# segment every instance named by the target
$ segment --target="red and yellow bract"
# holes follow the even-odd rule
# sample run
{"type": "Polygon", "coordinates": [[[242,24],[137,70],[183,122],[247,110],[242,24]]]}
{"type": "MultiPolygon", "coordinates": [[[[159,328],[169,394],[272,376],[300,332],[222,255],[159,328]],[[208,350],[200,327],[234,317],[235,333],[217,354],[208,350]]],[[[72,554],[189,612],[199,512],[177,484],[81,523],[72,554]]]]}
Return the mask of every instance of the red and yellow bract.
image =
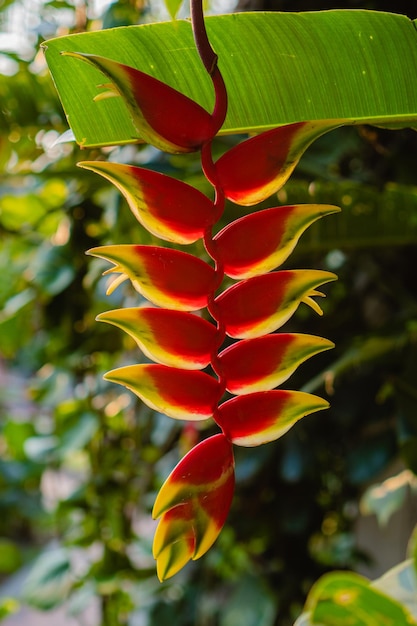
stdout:
{"type": "Polygon", "coordinates": [[[340,121],[323,120],[325,121],[299,122],[279,127],[262,133],[244,141],[228,151],[217,161],[216,167],[221,186],[227,198],[240,205],[249,206],[256,204],[266,199],[281,188],[287,181],[304,152],[312,142],[326,132],[341,125],[340,121]]]}
{"type": "Polygon", "coordinates": [[[124,195],[133,214],[144,227],[151,233],[164,240],[180,244],[190,244],[203,237],[205,229],[212,221],[214,212],[213,203],[204,194],[181,181],[155,171],[123,164],[103,162],[81,162],[79,166],[98,173],[114,184],[124,195]]]}
{"type": "Polygon", "coordinates": [[[107,373],[105,379],[124,385],[138,395],[148,406],[169,416],[177,419],[196,420],[207,419],[212,416],[220,397],[220,390],[219,383],[211,376],[203,372],[186,370],[154,364],[140,364],[122,367],[107,373]]]}
{"type": "Polygon", "coordinates": [[[332,342],[323,338],[306,334],[286,333],[278,333],[240,341],[227,348],[219,354],[219,358],[226,383],[226,388],[231,394],[239,395],[257,391],[262,391],[273,389],[287,380],[297,368],[302,363],[315,354],[334,347],[332,342]]]}
{"type": "Polygon", "coordinates": [[[215,326],[202,318],[191,313],[159,308],[139,307],[112,310],[97,315],[97,320],[113,324],[126,332],[135,340],[139,347],[146,356],[156,362],[166,365],[187,369],[202,369],[209,365],[216,334],[215,326]]]}
{"type": "Polygon", "coordinates": [[[216,283],[216,276],[214,270],[205,262],[187,253],[157,246],[135,245],[110,245],[91,249],[87,253],[113,262],[115,266],[106,273],[120,273],[130,279],[135,289],[154,304],[176,310],[193,311],[207,306],[208,298],[216,283]]]}
{"type": "Polygon", "coordinates": [[[216,420],[228,439],[239,446],[255,446],[273,441],[285,434],[299,419],[314,412],[327,408],[329,405],[327,401],[314,395],[298,391],[278,390],[252,393],[229,400],[220,406],[217,415],[216,420]]]}
{"type": "Polygon", "coordinates": [[[262,274],[270,271],[284,263],[295,247],[301,234],[316,220],[326,215],[340,211],[337,206],[314,205],[303,205],[283,206],[267,209],[249,214],[231,223],[218,233],[214,239],[217,245],[218,255],[222,263],[226,275],[235,279],[243,279],[262,274]]]}
{"type": "Polygon", "coordinates": [[[154,505],[153,516],[160,519],[155,536],[153,552],[158,563],[157,572],[161,580],[173,575],[191,559],[197,559],[205,553],[215,541],[227,518],[234,491],[234,461],[231,441],[223,434],[218,434],[200,442],[177,465],[161,488],[154,505]]]}
{"type": "Polygon", "coordinates": [[[216,300],[216,304],[227,333],[232,338],[249,338],[258,337],[276,330],[289,320],[302,302],[314,307],[316,311],[321,314],[321,310],[311,297],[324,295],[315,288],[325,283],[336,279],[335,275],[329,272],[316,270],[283,270],[258,276],[242,281],[225,290],[216,300]]]}
{"type": "Polygon", "coordinates": [[[112,83],[103,85],[107,90],[97,95],[96,100],[117,95],[122,96],[128,108],[140,138],[166,152],[175,153],[192,152],[200,149],[202,144],[212,139],[219,129],[213,121],[213,116],[198,104],[178,91],[153,77],[134,68],[97,55],[75,52],[64,52],[65,55],[81,59],[89,63],[101,71],[112,83]]]}

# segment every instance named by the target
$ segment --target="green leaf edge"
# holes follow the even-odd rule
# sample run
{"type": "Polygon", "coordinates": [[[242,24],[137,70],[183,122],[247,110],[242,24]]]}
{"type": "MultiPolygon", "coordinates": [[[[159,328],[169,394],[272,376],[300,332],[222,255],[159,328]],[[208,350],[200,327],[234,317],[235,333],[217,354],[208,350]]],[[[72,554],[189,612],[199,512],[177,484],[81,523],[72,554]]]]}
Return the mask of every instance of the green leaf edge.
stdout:
{"type": "MultiPolygon", "coordinates": [[[[308,120],[336,120],[342,124],[368,124],[393,128],[417,126],[417,34],[414,22],[401,15],[375,11],[353,10],[332,10],[302,13],[250,12],[208,17],[206,21],[209,37],[219,57],[219,65],[229,89],[229,112],[220,134],[257,133],[283,124],[308,120]],[[276,58],[283,58],[283,66],[277,65],[276,58]]],[[[94,104],[92,99],[100,92],[96,86],[107,81],[101,73],[76,59],[60,55],[64,50],[100,54],[135,67],[156,77],[193,98],[208,110],[212,110],[213,95],[211,82],[196,53],[189,21],[177,21],[126,27],[72,35],[51,39],[43,44],[46,59],[71,127],[80,146],[86,147],[141,142],[121,98],[110,98],[94,104]]]]}
{"type": "MultiPolygon", "coordinates": [[[[336,579],[336,577],[344,577],[346,580],[350,578],[354,582],[362,581],[372,589],[376,594],[380,594],[384,599],[392,602],[393,606],[403,608],[405,621],[397,626],[414,626],[417,622],[416,617],[406,601],[389,594],[386,590],[392,588],[392,579],[404,576],[411,577],[414,582],[414,589],[417,590],[416,574],[413,559],[407,559],[389,570],[379,578],[373,581],[369,581],[362,576],[353,572],[331,572],[322,576],[313,586],[307,599],[305,610],[294,623],[294,626],[326,626],[323,624],[315,621],[311,621],[312,613],[317,603],[320,599],[320,594],[326,587],[327,582],[336,579]]],[[[414,597],[415,593],[408,589],[409,597],[414,597]]]]}

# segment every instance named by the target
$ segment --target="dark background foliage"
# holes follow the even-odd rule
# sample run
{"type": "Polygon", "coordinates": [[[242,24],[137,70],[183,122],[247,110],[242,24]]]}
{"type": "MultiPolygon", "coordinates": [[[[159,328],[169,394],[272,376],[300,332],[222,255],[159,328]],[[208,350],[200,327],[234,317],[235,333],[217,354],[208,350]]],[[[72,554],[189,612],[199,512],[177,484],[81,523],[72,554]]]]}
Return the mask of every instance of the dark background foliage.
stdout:
{"type": "Polygon", "coordinates": [[[290,0],[239,0],[237,7],[240,10],[286,11],[311,11],[335,9],[365,9],[392,12],[406,15],[412,19],[417,18],[417,12],[415,4],[412,0],[402,0],[394,4],[388,0],[377,0],[368,2],[364,2],[360,0],[355,0],[336,2],[324,2],[320,1],[314,2],[310,0],[297,0],[295,3],[290,0]]]}

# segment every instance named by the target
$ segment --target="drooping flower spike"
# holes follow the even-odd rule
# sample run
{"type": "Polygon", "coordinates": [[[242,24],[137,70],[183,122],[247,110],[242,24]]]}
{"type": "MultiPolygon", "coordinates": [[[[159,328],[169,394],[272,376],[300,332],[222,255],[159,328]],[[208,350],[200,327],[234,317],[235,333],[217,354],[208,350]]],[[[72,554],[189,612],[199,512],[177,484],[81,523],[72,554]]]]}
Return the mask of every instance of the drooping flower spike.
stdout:
{"type": "Polygon", "coordinates": [[[303,303],[323,314],[315,298],[325,295],[318,288],[336,278],[333,273],[320,270],[278,269],[288,258],[304,231],[315,221],[340,209],[326,205],[278,206],[243,216],[213,235],[227,199],[249,207],[277,191],[288,178],[306,147],[330,126],[319,122],[300,122],[262,133],[234,147],[214,163],[211,143],[223,123],[227,109],[227,94],[215,55],[207,38],[200,0],[191,0],[193,33],[198,51],[213,84],[215,103],[212,113],[154,78],[112,60],[79,53],[67,53],[94,65],[113,82],[106,87],[124,99],[141,138],[168,152],[200,151],[203,172],[214,188],[214,202],[186,183],[147,169],[117,163],[83,162],[80,166],[96,172],[114,184],[124,196],[135,218],[155,237],[182,246],[202,240],[211,261],[206,262],[185,251],[149,245],[106,245],[88,252],[113,264],[107,273],[119,275],[108,288],[110,292],[126,279],[146,302],[139,306],[100,313],[97,320],[112,324],[128,333],[151,363],[131,365],[109,371],[104,378],[127,387],[148,406],[174,419],[188,421],[213,420],[221,432],[200,442],[179,462],[163,485],[155,501],[153,516],[159,520],[153,549],[160,581],[174,575],[190,560],[198,559],[212,546],[226,520],[235,488],[233,446],[256,446],[278,439],[303,417],[328,407],[327,400],[299,391],[278,389],[305,360],[333,347],[332,341],[306,334],[277,332],[303,303]],[[214,374],[201,371],[209,366],[214,374]]]}

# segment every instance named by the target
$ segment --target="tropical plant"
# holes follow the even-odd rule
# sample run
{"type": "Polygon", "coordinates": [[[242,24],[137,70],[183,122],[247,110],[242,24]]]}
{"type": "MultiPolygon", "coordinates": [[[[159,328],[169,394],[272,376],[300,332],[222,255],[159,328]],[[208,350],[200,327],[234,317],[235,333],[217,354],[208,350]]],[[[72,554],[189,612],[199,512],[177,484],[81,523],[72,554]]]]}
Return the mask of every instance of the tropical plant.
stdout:
{"type": "Polygon", "coordinates": [[[222,431],[193,447],[162,486],[154,506],[154,516],[161,519],[154,539],[154,554],[158,562],[158,575],[162,580],[178,572],[188,560],[199,558],[213,543],[224,524],[230,507],[234,483],[234,462],[232,445],[253,446],[272,441],[284,434],[300,417],[329,406],[326,401],[305,392],[272,390],[284,382],[305,359],[333,346],[331,342],[313,336],[293,333],[271,334],[291,317],[302,301],[322,313],[313,297],[324,295],[316,288],[336,277],[330,272],[310,270],[289,270],[270,272],[285,261],[303,231],[317,219],[338,209],[320,205],[298,205],[269,209],[237,219],[214,235],[214,229],[224,213],[225,198],[246,206],[262,201],[280,188],[290,174],[301,135],[312,133],[303,123],[270,130],[227,151],[216,163],[213,159],[212,142],[224,122],[227,111],[227,90],[205,31],[201,2],[192,3],[192,25],[198,51],[213,84],[216,98],[212,114],[168,86],[135,69],[95,55],[67,53],[97,66],[112,82],[109,88],[124,98],[140,135],[150,144],[172,154],[200,150],[203,172],[214,188],[214,202],[190,186],[152,170],[112,163],[83,162],[79,165],[102,174],[121,189],[139,222],[158,238],[177,244],[191,244],[201,238],[215,268],[189,254],[159,246],[128,244],[95,248],[89,253],[111,261],[120,276],[109,286],[108,293],[129,277],[136,290],[160,309],[146,307],[112,310],[98,318],[120,327],[132,335],[146,355],[159,364],[130,365],[107,373],[105,378],[131,388],[149,407],[176,419],[198,421],[213,418],[222,431]],[[188,313],[206,307],[217,326],[188,313]],[[210,365],[218,379],[198,371],[210,365]],[[240,340],[224,348],[226,336],[240,340]],[[225,277],[239,281],[224,289],[225,277]],[[224,392],[235,396],[225,401],[224,392]]]}
{"type": "MultiPolygon", "coordinates": [[[[208,137],[205,155],[206,170],[224,164],[227,173],[227,159],[240,159],[238,148],[230,149],[232,142],[224,133],[269,131],[273,137],[273,129],[279,125],[291,124],[289,133],[293,141],[290,147],[290,156],[296,159],[309,143],[324,131],[342,123],[413,124],[416,108],[409,82],[409,69],[414,63],[414,35],[409,22],[400,16],[390,16],[366,12],[350,13],[333,12],[314,15],[244,15],[209,18],[207,24],[209,34],[219,55],[219,65],[225,78],[229,103],[226,120],[216,137],[208,137]],[[329,97],[329,81],[328,46],[330,40],[340,43],[332,56],[335,62],[331,83],[335,85],[332,97],[329,97]],[[369,82],[363,72],[371,67],[378,49],[379,70],[369,82]],[[304,125],[299,122],[308,119],[321,121],[304,125]],[[269,58],[266,73],[258,72],[269,58]],[[238,63],[243,48],[245,50],[244,63],[238,63]],[[308,45],[309,55],[298,53],[308,45]],[[286,62],[286,66],[275,63],[277,57],[286,62]],[[344,71],[337,71],[337,58],[344,71]],[[404,58],[409,59],[408,68],[404,67],[404,58]],[[387,32],[391,33],[389,39],[382,35],[387,32]],[[310,103],[304,96],[311,93],[310,103]],[[399,40],[404,47],[399,50],[399,40]],[[280,83],[285,75],[285,85],[280,83]],[[352,84],[358,87],[352,92],[352,84]],[[296,154],[291,153],[296,148],[296,154]]],[[[63,530],[66,526],[66,539],[74,544],[86,546],[98,537],[105,549],[102,557],[79,581],[72,578],[67,551],[59,553],[47,572],[38,573],[38,582],[30,593],[33,603],[41,599],[40,588],[46,590],[51,580],[61,580],[63,589],[81,589],[84,600],[96,592],[103,597],[103,623],[113,624],[126,618],[132,595],[126,592],[127,581],[134,576],[148,577],[153,569],[147,560],[139,559],[139,565],[133,574],[131,548],[134,538],[132,513],[139,498],[143,501],[150,489],[150,481],[155,480],[155,486],[173,463],[169,450],[180,432],[180,444],[185,451],[193,446],[203,430],[210,436],[196,447],[204,452],[203,443],[211,441],[214,447],[221,441],[203,419],[182,430],[177,420],[171,427],[155,413],[152,419],[146,408],[141,409],[137,423],[132,416],[132,402],[128,402],[125,393],[118,399],[111,390],[111,385],[93,384],[89,374],[114,366],[115,359],[119,358],[126,374],[126,364],[138,359],[131,343],[123,343],[130,349],[121,356],[110,355],[121,348],[121,338],[107,330],[95,329],[89,325],[85,344],[80,343],[79,333],[73,333],[74,344],[63,342],[62,325],[56,325],[56,337],[61,341],[49,344],[46,360],[54,366],[53,374],[45,368],[42,377],[44,381],[38,397],[52,407],[57,398],[57,382],[61,381],[66,354],[71,353],[77,375],[67,377],[68,386],[64,394],[65,400],[55,411],[58,426],[55,431],[61,440],[52,440],[40,433],[26,449],[38,450],[37,460],[41,459],[46,449],[53,465],[69,461],[74,450],[87,449],[92,473],[88,483],[60,505],[57,520],[63,530]],[[71,387],[77,389],[75,401],[67,402],[71,387]],[[150,477],[156,467],[157,479],[150,477]],[[87,372],[87,382],[82,382],[87,372]]],[[[216,224],[213,234],[207,235],[206,231],[213,223],[213,207],[222,199],[218,189],[213,201],[209,183],[197,175],[198,166],[191,156],[179,156],[153,158],[152,153],[139,147],[134,150],[123,149],[119,152],[113,152],[122,163],[107,163],[101,160],[87,160],[78,176],[81,183],[77,188],[90,199],[82,208],[83,220],[77,207],[80,196],[74,195],[74,216],[81,229],[73,233],[70,257],[75,259],[80,253],[80,231],[93,236],[97,241],[85,241],[99,256],[100,250],[96,245],[107,244],[101,251],[116,252],[115,243],[136,240],[142,252],[145,246],[152,246],[154,251],[162,251],[160,239],[165,237],[168,247],[166,258],[170,261],[185,257],[174,253],[179,245],[174,238],[184,236],[184,220],[197,218],[197,241],[186,244],[196,261],[199,256],[198,268],[212,266],[208,253],[215,246],[221,247],[223,237],[223,254],[229,253],[228,236],[234,242],[241,237],[251,237],[253,227],[268,229],[268,220],[284,213],[276,207],[276,198],[264,202],[258,211],[249,217],[246,209],[237,209],[235,192],[242,186],[242,180],[229,182],[228,193],[234,204],[226,200],[224,215],[216,224]],[[149,194],[161,193],[163,180],[166,184],[163,207],[168,205],[174,195],[182,197],[184,207],[177,211],[174,225],[163,215],[149,214],[149,194]],[[129,220],[129,216],[118,207],[105,187],[107,178],[115,183],[125,195],[138,219],[150,230],[150,234],[129,220]],[[144,169],[122,164],[130,159],[141,165],[151,158],[150,168],[160,171],[146,174],[144,169]],[[202,207],[206,222],[201,226],[200,215],[190,210],[190,197],[202,207]],[[90,171],[100,173],[105,179],[98,183],[90,176],[90,171]],[[105,196],[108,202],[103,218],[99,206],[105,196]],[[172,174],[185,178],[188,185],[182,184],[172,178],[172,174]],[[204,192],[203,196],[197,193],[197,186],[204,192]],[[164,176],[159,172],[168,172],[171,177],[164,176]],[[206,250],[201,243],[202,238],[206,244],[206,250]]],[[[150,75],[180,91],[199,104],[207,113],[203,117],[207,120],[213,108],[212,89],[209,73],[202,71],[192,40],[190,26],[181,21],[174,24],[164,24],[60,38],[47,43],[46,55],[66,111],[77,139],[83,147],[93,146],[88,159],[103,158],[104,153],[93,147],[138,142],[138,131],[131,117],[138,113],[136,107],[130,112],[123,103],[123,98],[109,97],[116,95],[114,87],[107,85],[104,93],[98,98],[96,84],[103,82],[102,73],[90,63],[81,63],[73,54],[90,54],[116,60],[116,65],[122,63],[150,75]],[[72,53],[61,57],[61,51],[72,53]]],[[[412,203],[413,196],[408,189],[396,187],[389,189],[381,188],[380,195],[375,201],[375,192],[349,182],[332,184],[332,180],[307,187],[297,176],[298,171],[311,173],[318,163],[326,163],[322,155],[329,154],[333,160],[337,145],[342,146],[336,160],[355,149],[343,137],[357,138],[356,131],[344,136],[340,130],[328,136],[336,138],[325,143],[327,136],[316,144],[325,150],[309,151],[293,177],[279,193],[279,202],[298,209],[288,213],[293,219],[302,217],[300,202],[332,203],[343,205],[346,213],[316,223],[303,236],[293,253],[297,262],[303,258],[301,267],[309,267],[310,257],[315,256],[319,264],[331,270],[337,268],[339,262],[343,274],[348,268],[342,263],[343,254],[335,252],[333,265],[318,257],[317,250],[326,250],[326,239],[334,246],[341,246],[345,250],[354,245],[369,246],[385,237],[387,242],[398,241],[404,242],[404,232],[413,241],[411,213],[393,211],[388,236],[383,220],[374,218],[375,212],[384,203],[384,216],[391,215],[389,207],[396,206],[405,198],[412,203]],[[362,206],[365,197],[368,210],[361,213],[364,229],[359,228],[348,208],[362,206]],[[401,228],[401,221],[405,219],[408,226],[401,228]],[[376,207],[369,212],[369,205],[376,207]],[[303,250],[310,254],[302,256],[303,250]]],[[[342,354],[345,347],[351,348],[351,342],[345,344],[341,326],[334,323],[338,314],[344,316],[344,298],[336,285],[325,309],[332,315],[327,316],[329,327],[310,318],[303,319],[303,306],[297,312],[295,325],[290,324],[289,333],[273,334],[274,341],[269,337],[239,338],[235,345],[220,352],[220,345],[213,351],[213,339],[220,339],[220,329],[187,311],[174,312],[142,305],[140,317],[141,331],[138,336],[136,300],[128,288],[124,293],[129,307],[98,315],[100,319],[123,327],[136,337],[144,353],[163,364],[155,366],[148,363],[137,366],[128,365],[128,373],[137,372],[134,368],[140,367],[143,374],[167,372],[166,368],[185,369],[185,356],[175,352],[168,357],[174,361],[166,362],[169,333],[163,333],[163,315],[179,328],[180,319],[188,319],[188,326],[198,320],[195,330],[206,335],[205,362],[194,363],[197,371],[187,370],[188,374],[203,374],[197,369],[204,367],[208,357],[217,367],[220,386],[221,374],[216,357],[222,358],[227,369],[227,358],[232,359],[227,373],[232,382],[234,371],[241,377],[240,361],[233,357],[233,350],[262,348],[276,349],[284,335],[300,336],[298,332],[301,326],[307,336],[312,337],[311,331],[338,339],[338,355],[342,354]],[[158,325],[158,337],[165,338],[164,350],[155,355],[158,345],[149,334],[151,322],[158,325]]],[[[268,476],[276,475],[278,466],[288,473],[301,466],[297,459],[304,458],[301,471],[305,472],[308,464],[310,475],[326,456],[331,461],[331,431],[339,433],[346,412],[341,395],[336,393],[331,418],[321,416],[300,426],[284,438],[284,442],[260,448],[258,457],[248,451],[246,458],[258,465],[253,481],[257,486],[252,493],[260,492],[256,509],[280,521],[282,537],[289,537],[284,528],[291,518],[290,490],[285,487],[285,480],[280,482],[280,489],[287,493],[285,511],[272,505],[267,492],[275,488],[268,476]],[[322,445],[313,449],[320,455],[306,461],[310,446],[300,441],[304,433],[308,433],[309,441],[321,437],[322,445]]],[[[213,564],[220,558],[215,569],[223,571],[222,577],[241,576],[242,584],[238,586],[248,601],[249,589],[263,599],[264,619],[271,619],[275,604],[268,590],[253,578],[245,577],[249,559],[252,567],[269,560],[271,571],[271,585],[280,587],[280,598],[285,596],[284,578],[289,583],[299,541],[287,541],[285,578],[279,572],[277,562],[272,555],[281,554],[278,540],[266,539],[269,532],[263,522],[262,539],[254,536],[257,530],[247,528],[247,537],[253,536],[253,546],[244,549],[235,544],[230,535],[244,517],[245,506],[255,506],[253,495],[242,480],[242,470],[248,472],[248,466],[237,445],[235,452],[237,459],[236,471],[240,485],[230,517],[230,524],[217,543],[225,553],[222,561],[216,548],[207,559],[208,571],[213,571],[213,564]],[[261,556],[262,545],[268,546],[265,555],[261,556]]],[[[334,363],[326,353],[315,358],[320,370],[324,368],[329,372],[314,379],[303,390],[310,392],[323,386],[323,380],[327,380],[327,391],[344,376],[343,390],[358,400],[363,397],[356,393],[357,388],[349,378],[359,363],[364,363],[374,371],[381,361],[381,354],[400,358],[398,351],[409,345],[412,330],[411,326],[390,337],[373,337],[367,341],[359,341],[356,347],[334,363]]],[[[104,265],[98,260],[88,270],[84,260],[78,267],[73,289],[71,281],[75,278],[73,273],[67,275],[67,285],[72,287],[54,308],[55,313],[49,320],[65,320],[63,313],[70,310],[69,306],[75,296],[80,304],[77,315],[84,315],[84,327],[87,310],[100,311],[105,305],[98,274],[104,265]],[[83,291],[86,284],[92,285],[97,284],[94,293],[83,291]],[[84,300],[80,302],[79,297],[83,292],[84,300]]],[[[316,558],[327,566],[337,564],[337,534],[335,534],[334,554],[330,545],[321,549],[317,543],[314,549],[316,558]]],[[[325,504],[322,493],[319,515],[335,516],[332,510],[340,497],[334,480],[325,504]]],[[[373,471],[365,453],[362,466],[352,458],[352,480],[344,491],[349,493],[366,465],[373,471]]],[[[229,403],[261,393],[279,397],[270,390],[261,392],[246,388],[244,395],[239,394],[236,387],[231,393],[238,396],[229,403]]],[[[240,280],[244,283],[255,278],[227,276],[222,288],[226,294],[232,281],[240,280]]],[[[58,275],[64,280],[65,270],[71,267],[71,261],[61,255],[58,275]]],[[[154,618],[159,622],[166,603],[155,600],[154,618]]],[[[125,303],[119,291],[110,295],[114,307],[125,303]]],[[[229,603],[231,612],[244,604],[237,593],[235,600],[229,603]]],[[[299,387],[306,382],[297,373],[293,374],[293,388],[299,387]]],[[[164,558],[168,558],[169,549],[159,564],[161,577],[166,574],[164,558]]],[[[214,283],[219,279],[220,265],[218,260],[210,276],[216,276],[214,283]]],[[[275,265],[262,271],[272,275],[280,260],[273,256],[275,265]]],[[[305,363],[302,368],[312,376],[318,371],[305,363]]],[[[215,316],[214,303],[208,298],[207,289],[203,295],[215,316]]],[[[239,145],[248,146],[252,153],[255,140],[246,140],[239,145]]],[[[206,579],[199,582],[206,593],[211,591],[206,579]]],[[[377,180],[375,171],[371,167],[366,172],[372,173],[367,182],[377,180]]],[[[219,410],[224,404],[212,406],[213,397],[209,396],[210,409],[219,410]]],[[[250,246],[239,251],[247,261],[250,246]]],[[[187,221],[187,237],[195,224],[187,221]]],[[[226,456],[230,460],[230,444],[226,442],[226,456]]],[[[260,370],[251,373],[256,377],[266,376],[260,370]]],[[[309,523],[304,536],[312,532],[313,524],[309,523]]],[[[300,582],[306,588],[308,576],[315,575],[310,573],[300,582]]],[[[184,608],[190,605],[190,598],[181,601],[184,608]]],[[[45,273],[44,285],[48,286],[51,281],[45,273]]],[[[57,295],[64,284],[57,281],[57,295]]],[[[240,163],[245,165],[248,157],[244,155],[240,163]]],[[[294,493],[294,485],[287,481],[287,485],[294,493]]],[[[233,271],[233,261],[229,261],[229,271],[233,271]]],[[[191,584],[189,594],[196,593],[195,589],[191,584]]],[[[260,623],[258,613],[254,623],[260,623]]],[[[353,324],[353,332],[357,334],[358,330],[353,324]]],[[[251,173],[245,170],[245,179],[251,173]]],[[[184,561],[191,555],[187,551],[184,561]]],[[[308,269],[310,275],[317,271],[308,269]]],[[[282,273],[293,271],[285,268],[282,273]]],[[[188,366],[190,355],[189,350],[187,354],[188,366]]],[[[225,431],[225,423],[219,424],[225,431]]],[[[315,491],[310,488],[313,499],[315,491]]],[[[172,95],[169,89],[164,94],[172,95]]]]}

